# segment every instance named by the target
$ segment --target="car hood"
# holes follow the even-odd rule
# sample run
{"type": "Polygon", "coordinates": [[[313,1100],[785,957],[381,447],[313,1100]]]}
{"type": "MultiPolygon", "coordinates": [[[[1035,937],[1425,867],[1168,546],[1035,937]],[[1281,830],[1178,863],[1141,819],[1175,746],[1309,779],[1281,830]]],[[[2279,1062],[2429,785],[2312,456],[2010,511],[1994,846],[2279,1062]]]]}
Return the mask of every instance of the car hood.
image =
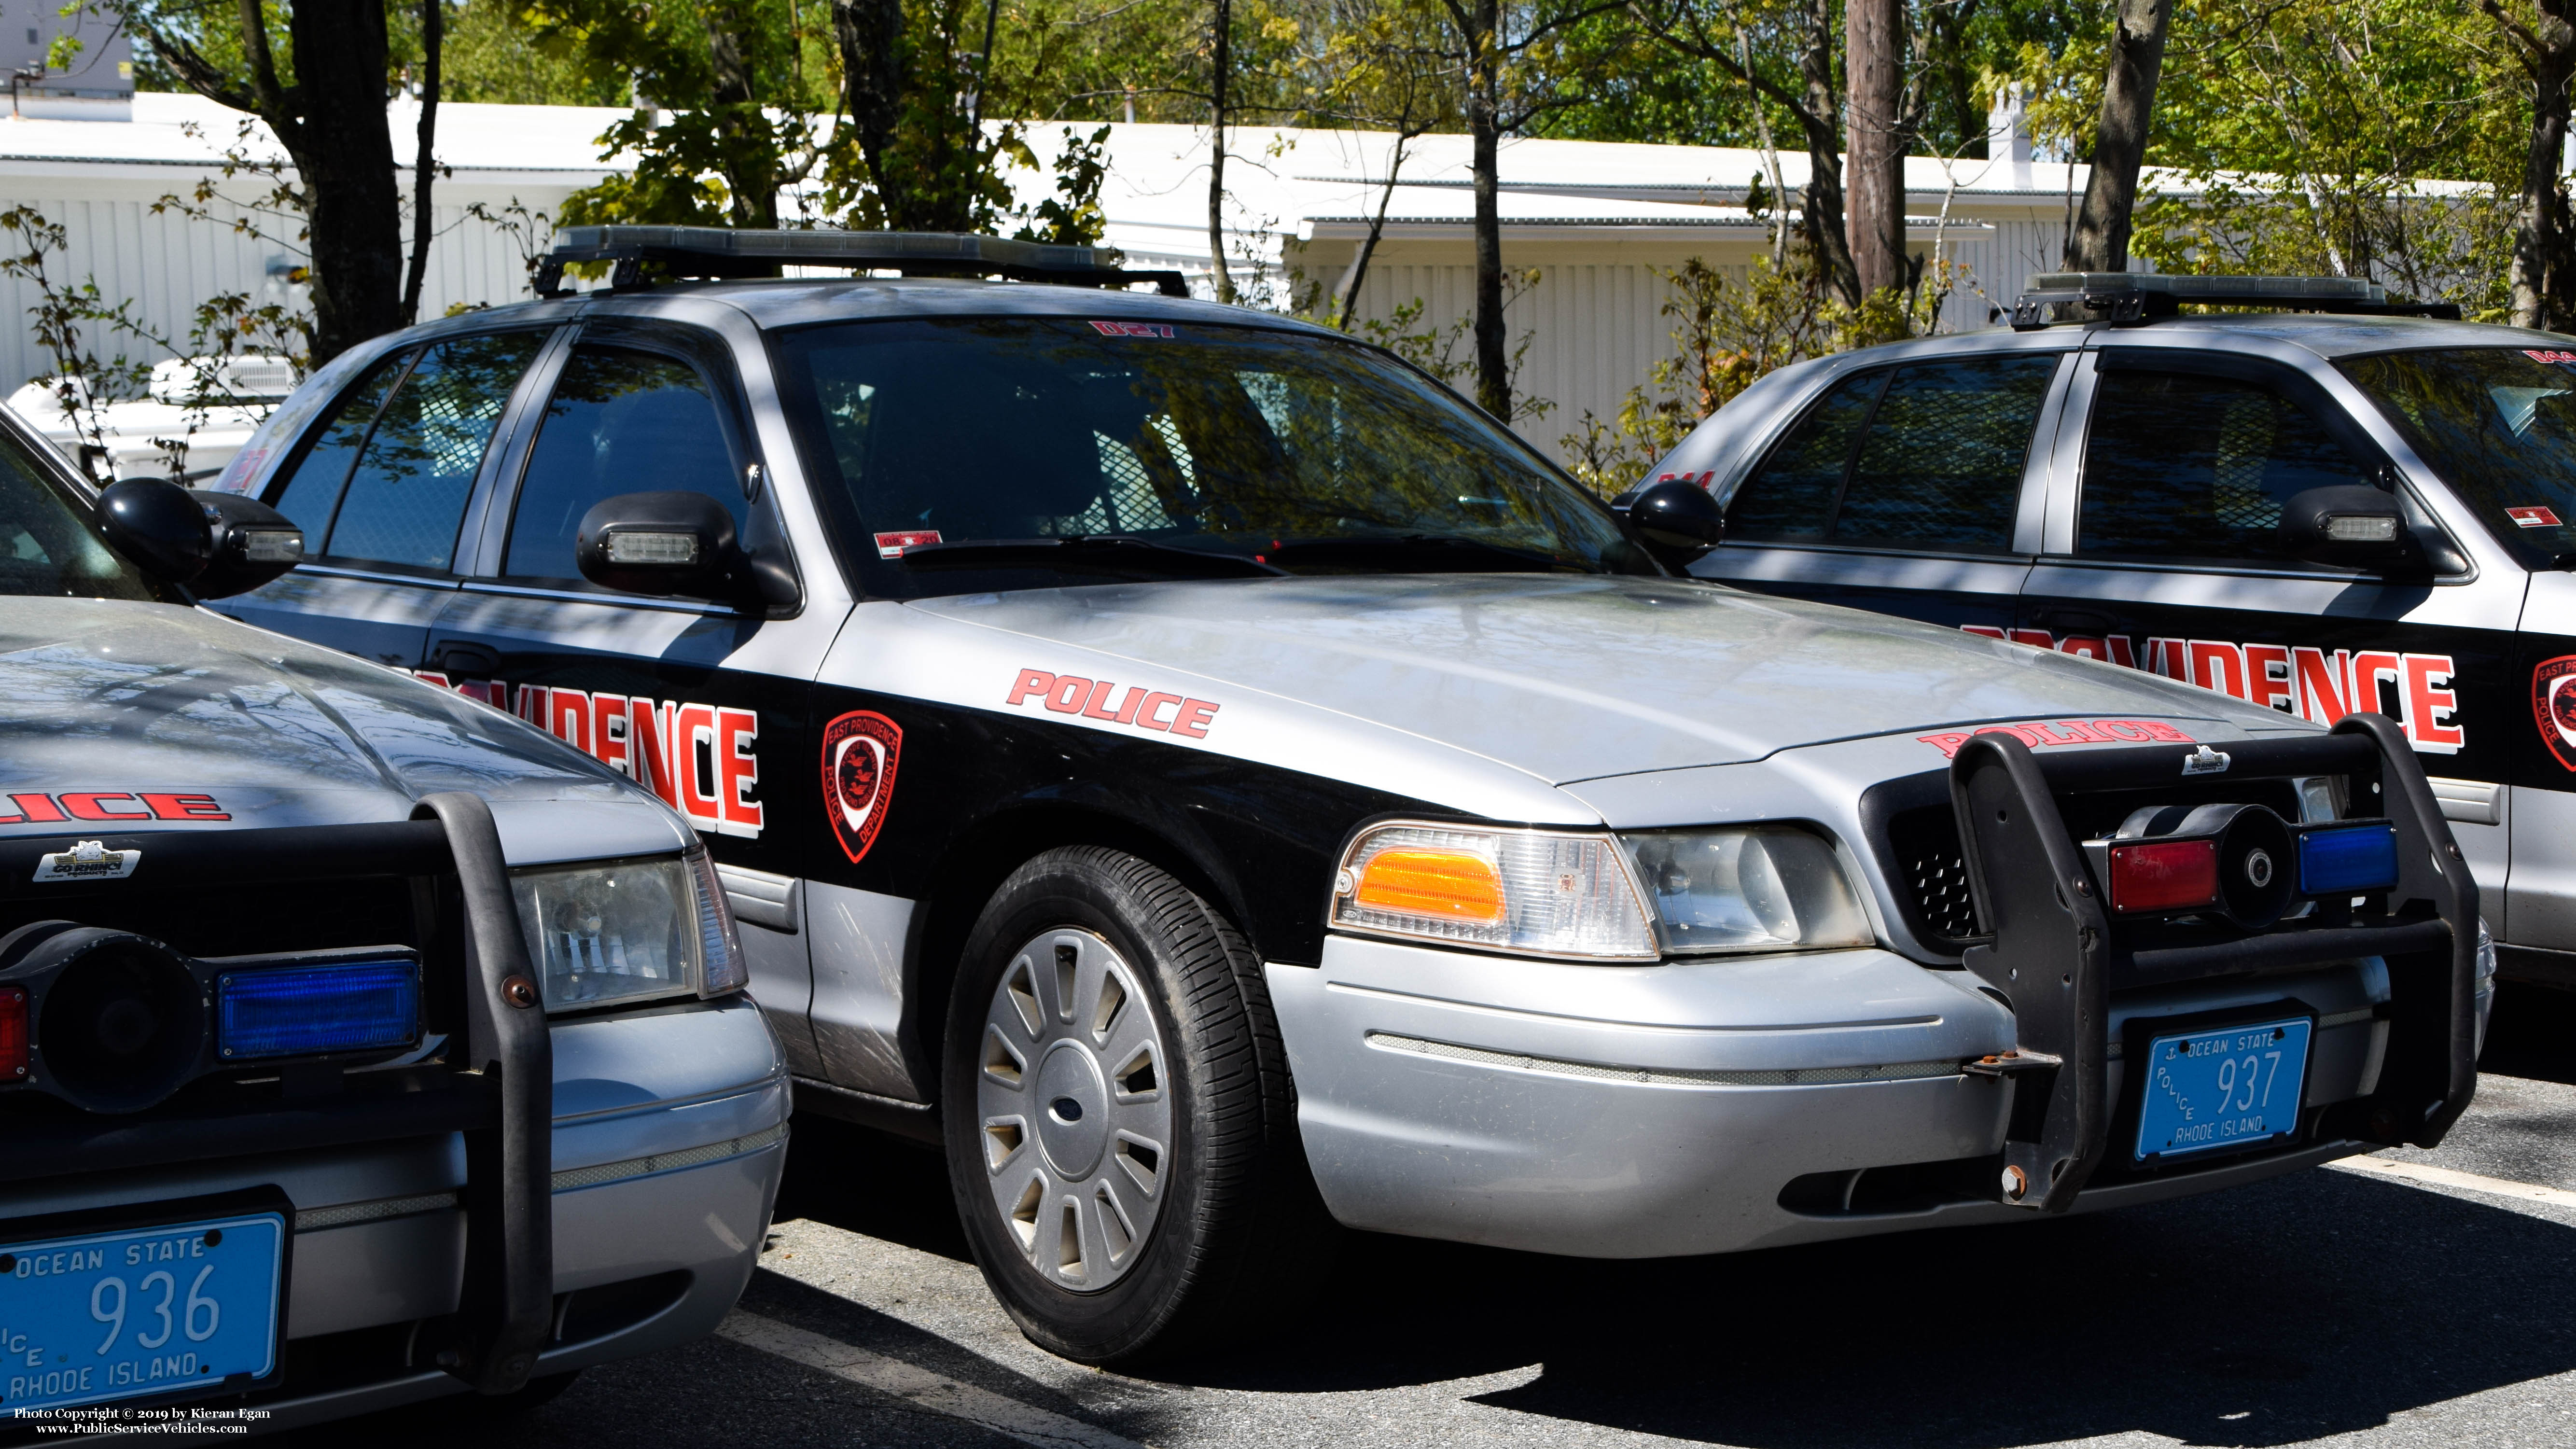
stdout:
{"type": "Polygon", "coordinates": [[[2231,722],[2222,734],[2289,724],[2279,714],[2153,675],[1905,620],[1683,580],[1533,575],[1354,576],[1141,584],[949,597],[910,606],[948,618],[1203,678],[1235,700],[1258,694],[1330,711],[1483,756],[1557,784],[1609,776],[1742,762],[1798,746],[1876,735],[2060,719],[2231,722]]]}
{"type": "Polygon", "coordinates": [[[613,771],[508,715],[370,663],[185,607],[95,599],[0,598],[0,793],[12,797],[0,834],[38,835],[331,824],[406,819],[419,796],[442,790],[468,790],[491,801],[513,863],[679,848],[687,830],[657,801],[613,771]]]}

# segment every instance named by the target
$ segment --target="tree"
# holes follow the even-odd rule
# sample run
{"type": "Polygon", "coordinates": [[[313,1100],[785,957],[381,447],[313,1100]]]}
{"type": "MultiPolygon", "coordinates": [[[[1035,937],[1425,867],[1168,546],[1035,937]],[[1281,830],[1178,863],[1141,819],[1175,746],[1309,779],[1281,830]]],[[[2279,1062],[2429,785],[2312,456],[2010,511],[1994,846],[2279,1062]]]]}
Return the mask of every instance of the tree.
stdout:
{"type": "Polygon", "coordinates": [[[2481,8],[2513,41],[2515,58],[2528,80],[2532,99],[2531,123],[2523,158],[2514,224],[2510,280],[2512,321],[2519,326],[2540,328],[2576,326],[2576,235],[2572,235],[2568,200],[2558,181],[2568,134],[2571,78],[2576,72],[2576,0],[2528,0],[2530,11],[2511,14],[2499,0],[2481,0],[2481,8]]]}
{"type": "Polygon", "coordinates": [[[1801,231],[1816,268],[1834,294],[1849,306],[1859,306],[1865,297],[1845,228],[1841,111],[1834,68],[1837,38],[1827,0],[1788,0],[1770,12],[1756,33],[1795,51],[1790,75],[1757,60],[1749,46],[1739,55],[1737,41],[1747,23],[1730,0],[1640,0],[1648,31],[1665,47],[1713,66],[1743,82],[1796,119],[1805,140],[1810,172],[1801,197],[1801,231]]]}
{"type": "Polygon", "coordinates": [[[2084,200],[2066,249],[2064,265],[2074,271],[2113,272],[2126,271],[2140,170],[2144,160],[2173,0],[2119,0],[2117,25],[2112,36],[2100,118],[2084,200]]]}
{"type": "Polygon", "coordinates": [[[1521,0],[1507,9],[1500,0],[1438,0],[1449,27],[1450,58],[1462,80],[1462,110],[1471,142],[1471,181],[1473,197],[1475,401],[1495,418],[1509,423],[1514,415],[1511,357],[1506,318],[1506,274],[1501,253],[1499,211],[1499,149],[1502,136],[1525,129],[1538,116],[1569,102],[1538,63],[1571,29],[1620,7],[1620,0],[1521,0]]]}
{"type": "Polygon", "coordinates": [[[766,229],[780,225],[780,193],[811,175],[819,160],[815,142],[816,88],[803,73],[802,31],[794,8],[778,0],[683,0],[646,7],[615,0],[511,0],[514,18],[549,52],[581,56],[584,66],[628,74],[639,105],[600,138],[610,155],[625,155],[632,169],[568,198],[558,219],[568,224],[611,222],[717,224],[766,229]]]}
{"type": "Polygon", "coordinates": [[[1846,0],[1847,119],[1850,160],[1848,239],[1855,291],[1861,296],[1907,285],[1903,170],[1910,128],[1903,109],[1905,62],[1900,0],[1846,0]]]}
{"type": "MultiPolygon", "coordinates": [[[[175,77],[202,96],[260,117],[292,159],[309,236],[313,316],[311,356],[316,366],[363,340],[405,325],[405,253],[393,150],[385,112],[389,72],[387,10],[378,0],[284,0],[287,48],[282,63],[269,31],[271,10],[258,0],[240,0],[231,26],[239,62],[227,66],[210,57],[197,41],[208,21],[222,29],[220,17],[136,1],[122,11],[125,19],[175,77]]],[[[434,111],[423,119],[422,153],[428,153],[434,111]]]]}

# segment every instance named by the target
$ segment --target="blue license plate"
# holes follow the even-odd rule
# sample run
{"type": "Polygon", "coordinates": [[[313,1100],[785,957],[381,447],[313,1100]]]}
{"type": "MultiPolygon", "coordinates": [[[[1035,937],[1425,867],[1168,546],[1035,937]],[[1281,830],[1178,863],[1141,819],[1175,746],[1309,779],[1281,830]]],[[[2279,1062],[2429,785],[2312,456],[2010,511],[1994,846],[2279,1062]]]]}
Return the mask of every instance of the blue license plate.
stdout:
{"type": "Polygon", "coordinates": [[[2253,1148],[2287,1139],[2297,1132],[2312,1020],[2298,1017],[2151,1039],[2145,1057],[2146,1072],[2135,1160],[2253,1148]]]}
{"type": "Polygon", "coordinates": [[[264,1379],[276,1369],[286,1228],[282,1213],[271,1212],[0,1245],[0,1411],[71,1407],[142,1396],[216,1390],[236,1375],[264,1379]]]}

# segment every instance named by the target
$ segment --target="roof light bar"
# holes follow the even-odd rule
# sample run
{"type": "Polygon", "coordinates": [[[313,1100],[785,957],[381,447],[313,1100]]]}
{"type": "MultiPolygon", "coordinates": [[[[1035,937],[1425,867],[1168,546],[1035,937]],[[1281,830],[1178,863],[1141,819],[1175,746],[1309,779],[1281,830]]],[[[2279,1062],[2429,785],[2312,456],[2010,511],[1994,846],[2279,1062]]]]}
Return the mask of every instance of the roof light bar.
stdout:
{"type": "Polygon", "coordinates": [[[2457,304],[2390,302],[2383,287],[2362,278],[2332,277],[2167,275],[2118,272],[2034,273],[2011,313],[2015,330],[2037,330],[2055,321],[2133,323],[2177,315],[2182,304],[2280,308],[2341,314],[2461,319],[2457,304]]]}
{"type": "Polygon", "coordinates": [[[827,230],[756,230],[692,226],[607,225],[563,227],[553,251],[539,261],[534,290],[546,298],[569,294],[562,281],[566,263],[611,262],[610,291],[646,285],[646,263],[658,264],[666,275],[687,278],[735,278],[773,276],[784,266],[900,271],[903,275],[994,276],[1030,282],[1109,287],[1149,281],[1164,295],[1187,297],[1187,286],[1178,271],[1130,271],[1119,266],[1120,254],[1113,248],[1039,243],[972,234],[827,230]]]}

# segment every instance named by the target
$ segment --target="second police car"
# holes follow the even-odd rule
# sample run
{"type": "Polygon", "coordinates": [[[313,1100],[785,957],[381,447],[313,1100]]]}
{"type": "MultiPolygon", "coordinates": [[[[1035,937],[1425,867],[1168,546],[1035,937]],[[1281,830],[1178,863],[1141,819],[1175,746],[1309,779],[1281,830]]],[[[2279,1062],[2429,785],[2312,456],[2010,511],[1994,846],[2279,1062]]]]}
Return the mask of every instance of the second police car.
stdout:
{"type": "Polygon", "coordinates": [[[1104,254],[975,238],[573,228],[554,260],[614,267],[609,288],[416,327],[334,362],[289,402],[225,477],[305,528],[308,561],[228,611],[421,673],[542,726],[659,791],[709,839],[743,930],[755,994],[784,1037],[800,1106],[943,1142],[961,1217],[989,1284],[1038,1343],[1095,1363],[1135,1360],[1314,1283],[1334,1225],[1583,1256],[1703,1253],[2151,1200],[2243,1182],[2391,1142],[2435,1142],[2468,1101],[2485,997],[2477,892],[2398,726],[2371,715],[2326,728],[2150,675],[1953,631],[1672,577],[1717,537],[1709,495],[1675,482],[1614,513],[1448,392],[1385,354],[1293,320],[1132,291],[1104,254]],[[789,263],[931,275],[751,280],[789,263]]]}
{"type": "Polygon", "coordinates": [[[2387,303],[2372,284],[2351,278],[2037,275],[2011,326],[1856,351],[1779,370],[1712,416],[1648,477],[1694,479],[1728,505],[1728,540],[1692,572],[1744,588],[1869,608],[2157,673],[2321,724],[2370,710],[2400,722],[2481,884],[2505,975],[2576,987],[2576,578],[2576,338],[2458,321],[2456,307],[2387,303]],[[2317,533],[2320,509],[2341,516],[2348,538],[2317,533]]]}

